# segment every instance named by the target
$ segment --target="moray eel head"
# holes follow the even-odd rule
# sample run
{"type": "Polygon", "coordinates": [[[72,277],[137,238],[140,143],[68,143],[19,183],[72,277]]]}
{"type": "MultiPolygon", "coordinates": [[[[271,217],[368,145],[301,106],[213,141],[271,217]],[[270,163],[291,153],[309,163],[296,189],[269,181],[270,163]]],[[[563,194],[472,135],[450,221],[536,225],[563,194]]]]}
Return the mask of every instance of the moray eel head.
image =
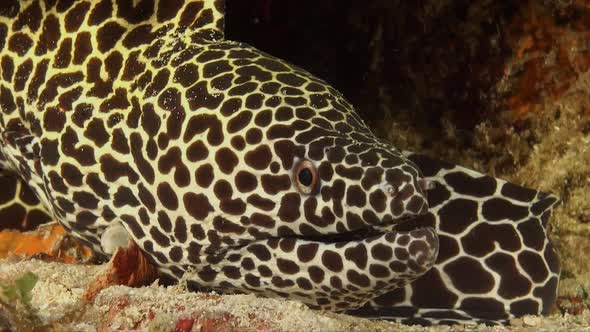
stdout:
{"type": "MultiPolygon", "coordinates": [[[[416,166],[391,145],[375,137],[339,92],[307,72],[240,43],[226,42],[216,46],[215,57],[222,60],[198,64],[211,86],[226,89],[216,113],[198,114],[189,120],[184,137],[185,144],[181,148],[192,162],[188,167],[196,176],[196,186],[183,195],[187,211],[185,219],[192,237],[185,260],[192,270],[188,283],[194,287],[239,292],[251,292],[297,299],[315,308],[342,310],[358,307],[373,297],[412,281],[430,269],[437,255],[438,238],[432,229],[416,229],[403,233],[394,231],[397,224],[406,223],[429,211],[425,193],[428,186],[416,166]],[[219,67],[232,68],[231,79],[220,82],[219,67]]],[[[189,270],[170,263],[169,274],[177,277],[189,270]]]]}

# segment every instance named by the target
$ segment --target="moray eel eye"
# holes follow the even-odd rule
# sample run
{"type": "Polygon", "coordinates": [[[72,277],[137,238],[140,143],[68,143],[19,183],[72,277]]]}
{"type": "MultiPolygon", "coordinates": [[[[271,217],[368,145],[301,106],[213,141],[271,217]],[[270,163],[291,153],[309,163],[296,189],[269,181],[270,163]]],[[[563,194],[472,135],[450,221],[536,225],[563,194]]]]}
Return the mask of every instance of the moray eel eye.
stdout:
{"type": "Polygon", "coordinates": [[[319,188],[319,181],[318,174],[317,170],[311,161],[307,160],[302,160],[297,166],[295,170],[295,182],[296,186],[301,193],[306,194],[312,194],[317,192],[319,188]]]}

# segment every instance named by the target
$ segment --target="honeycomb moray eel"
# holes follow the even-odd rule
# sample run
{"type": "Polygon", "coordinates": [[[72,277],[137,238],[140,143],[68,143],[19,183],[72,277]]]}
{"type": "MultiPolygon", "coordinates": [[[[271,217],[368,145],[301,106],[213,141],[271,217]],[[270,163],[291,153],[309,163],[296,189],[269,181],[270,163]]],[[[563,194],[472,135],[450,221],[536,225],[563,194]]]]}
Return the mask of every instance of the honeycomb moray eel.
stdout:
{"type": "Polygon", "coordinates": [[[191,289],[249,293],[299,300],[312,308],[415,323],[468,322],[500,323],[525,314],[546,314],[555,302],[560,264],[544,231],[557,198],[414,153],[401,151],[373,135],[341,93],[307,72],[242,43],[223,40],[224,1],[138,0],[65,1],[61,0],[26,1],[4,0],[0,6],[0,71],[1,181],[5,183],[0,213],[5,227],[29,227],[55,218],[73,235],[100,253],[111,254],[103,245],[118,228],[132,239],[162,274],[173,281],[185,276],[191,289]]]}

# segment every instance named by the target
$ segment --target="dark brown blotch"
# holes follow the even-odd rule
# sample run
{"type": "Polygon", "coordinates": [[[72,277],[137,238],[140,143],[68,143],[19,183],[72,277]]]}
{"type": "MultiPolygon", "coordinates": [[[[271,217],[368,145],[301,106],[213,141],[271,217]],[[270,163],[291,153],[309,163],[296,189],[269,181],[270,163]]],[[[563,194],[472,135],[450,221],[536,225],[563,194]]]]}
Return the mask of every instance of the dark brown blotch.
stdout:
{"type": "Polygon", "coordinates": [[[188,192],[183,197],[183,201],[185,209],[191,217],[201,221],[205,219],[209,214],[214,211],[214,210],[206,196],[202,194],[197,194],[188,192]]]}
{"type": "Polygon", "coordinates": [[[235,182],[237,190],[242,193],[250,192],[256,189],[258,182],[256,176],[249,172],[245,171],[240,171],[236,174],[235,178],[235,182]]]}
{"type": "Polygon", "coordinates": [[[331,271],[336,272],[341,272],[343,268],[343,263],[342,258],[338,253],[331,250],[326,250],[322,255],[322,264],[331,271]]]}
{"type": "Polygon", "coordinates": [[[227,174],[231,174],[237,165],[239,161],[237,155],[230,149],[225,147],[218,150],[215,155],[215,160],[219,168],[223,173],[227,174]]]}
{"type": "Polygon", "coordinates": [[[168,182],[163,182],[158,185],[157,190],[157,195],[160,203],[167,209],[173,211],[177,210],[179,205],[178,198],[174,190],[168,182]]]}
{"type": "Polygon", "coordinates": [[[280,207],[278,213],[278,217],[284,222],[293,222],[300,218],[300,211],[301,199],[299,193],[289,193],[284,195],[281,199],[280,207]]]}
{"type": "Polygon", "coordinates": [[[109,22],[99,28],[97,32],[98,50],[103,53],[110,51],[121,39],[126,30],[124,27],[115,22],[109,22]]]}
{"type": "Polygon", "coordinates": [[[247,152],[245,156],[245,160],[246,164],[255,169],[259,170],[263,170],[269,167],[270,163],[272,159],[272,154],[270,148],[266,145],[261,145],[252,150],[247,152]]]}

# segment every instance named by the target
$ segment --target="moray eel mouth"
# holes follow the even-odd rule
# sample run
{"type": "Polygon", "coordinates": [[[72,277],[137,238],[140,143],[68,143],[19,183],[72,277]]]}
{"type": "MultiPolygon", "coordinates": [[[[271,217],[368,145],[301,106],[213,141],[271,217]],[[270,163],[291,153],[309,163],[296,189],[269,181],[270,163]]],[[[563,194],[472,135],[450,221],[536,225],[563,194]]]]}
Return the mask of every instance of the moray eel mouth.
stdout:
{"type": "MultiPolygon", "coordinates": [[[[439,245],[437,234],[433,228],[419,226],[401,232],[392,227],[388,229],[367,228],[359,230],[318,236],[307,236],[293,235],[256,240],[240,246],[230,247],[220,256],[207,258],[195,277],[206,283],[214,281],[218,283],[211,288],[226,291],[242,292],[246,290],[266,296],[296,299],[315,309],[342,311],[358,308],[375,297],[397,288],[402,287],[426,273],[433,265],[437,257],[439,245]]],[[[403,223],[412,223],[412,219],[403,223]]]]}
{"type": "Polygon", "coordinates": [[[419,223],[414,223],[415,218],[410,218],[408,217],[398,221],[396,225],[385,228],[368,227],[359,229],[336,233],[331,233],[319,235],[294,235],[278,237],[279,238],[289,238],[304,241],[321,243],[322,244],[331,244],[353,242],[360,242],[364,240],[373,238],[387,234],[394,234],[403,230],[403,232],[407,232],[422,228],[430,228],[434,231],[431,227],[424,226],[419,223]]]}

